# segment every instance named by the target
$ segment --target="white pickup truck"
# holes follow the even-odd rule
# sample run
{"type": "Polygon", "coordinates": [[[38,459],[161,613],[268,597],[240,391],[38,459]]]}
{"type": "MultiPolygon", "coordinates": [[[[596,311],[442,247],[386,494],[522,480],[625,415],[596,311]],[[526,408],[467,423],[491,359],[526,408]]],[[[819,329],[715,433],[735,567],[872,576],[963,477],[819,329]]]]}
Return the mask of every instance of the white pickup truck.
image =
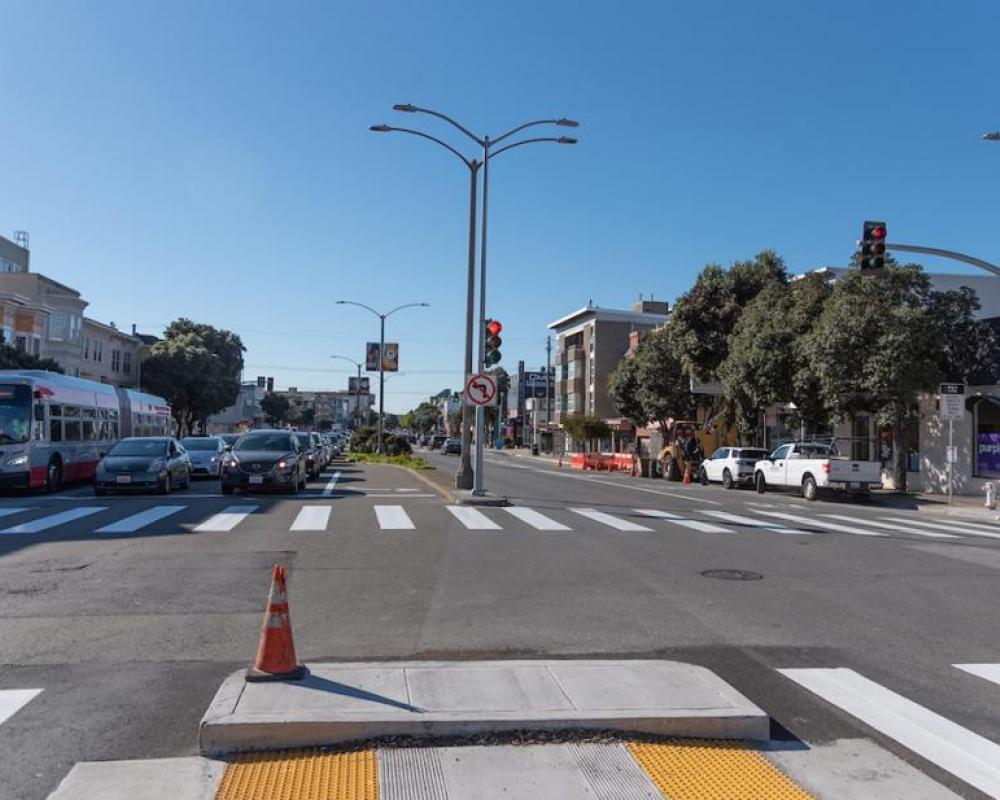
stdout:
{"type": "Polygon", "coordinates": [[[799,488],[804,498],[811,501],[816,499],[821,490],[833,490],[848,491],[858,495],[866,495],[871,488],[881,488],[881,465],[877,462],[852,460],[838,455],[835,445],[820,443],[792,443],[782,445],[773,451],[768,458],[756,462],[754,469],[754,484],[758,493],[762,494],[769,488],[799,488]]]}

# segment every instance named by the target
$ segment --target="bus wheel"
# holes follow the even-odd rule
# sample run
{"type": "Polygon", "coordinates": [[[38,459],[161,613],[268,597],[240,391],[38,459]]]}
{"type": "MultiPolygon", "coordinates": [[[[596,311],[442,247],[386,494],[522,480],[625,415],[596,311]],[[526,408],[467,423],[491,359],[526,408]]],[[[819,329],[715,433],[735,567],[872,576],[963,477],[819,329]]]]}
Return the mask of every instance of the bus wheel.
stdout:
{"type": "Polygon", "coordinates": [[[61,461],[57,456],[53,456],[50,460],[47,471],[47,477],[46,490],[49,492],[55,492],[61,490],[63,483],[63,470],[61,461]]]}

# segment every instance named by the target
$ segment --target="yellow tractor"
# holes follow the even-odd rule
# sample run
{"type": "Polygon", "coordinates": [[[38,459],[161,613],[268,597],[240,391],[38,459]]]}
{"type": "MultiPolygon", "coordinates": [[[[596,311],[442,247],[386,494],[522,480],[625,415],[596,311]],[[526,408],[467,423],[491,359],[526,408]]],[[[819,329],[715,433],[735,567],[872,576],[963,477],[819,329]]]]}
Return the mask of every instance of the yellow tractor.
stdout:
{"type": "Polygon", "coordinates": [[[672,481],[681,481],[686,473],[693,481],[705,454],[705,443],[701,440],[707,438],[713,440],[708,446],[714,448],[714,438],[711,433],[704,431],[698,422],[690,420],[675,420],[669,426],[664,435],[665,443],[659,454],[661,474],[665,479],[672,481]]]}

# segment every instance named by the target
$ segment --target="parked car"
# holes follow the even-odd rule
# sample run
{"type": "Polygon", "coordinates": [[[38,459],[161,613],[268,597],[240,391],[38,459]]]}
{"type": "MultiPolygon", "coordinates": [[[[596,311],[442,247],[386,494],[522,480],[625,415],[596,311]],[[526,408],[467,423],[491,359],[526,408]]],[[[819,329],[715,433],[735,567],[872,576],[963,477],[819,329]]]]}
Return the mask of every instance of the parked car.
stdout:
{"type": "Polygon", "coordinates": [[[307,466],[305,448],[299,443],[299,435],[285,430],[255,430],[242,435],[223,461],[222,493],[230,496],[237,488],[244,492],[269,489],[284,490],[294,494],[306,486],[307,466]]]}
{"type": "Polygon", "coordinates": [[[429,445],[431,449],[440,449],[444,443],[449,437],[442,435],[435,435],[431,437],[429,445]]]}
{"type": "Polygon", "coordinates": [[[306,471],[309,479],[314,480],[318,477],[323,466],[321,462],[322,454],[317,435],[307,432],[298,432],[293,434],[297,439],[301,448],[305,452],[306,464],[306,471]]]}
{"type": "Polygon", "coordinates": [[[839,455],[835,444],[804,442],[781,445],[766,458],[756,462],[754,469],[754,482],[758,493],[763,493],[769,488],[795,488],[801,490],[803,498],[811,501],[816,500],[822,490],[850,491],[857,497],[864,496],[873,488],[881,488],[881,465],[877,462],[852,460],[839,455]]]}
{"type": "Polygon", "coordinates": [[[222,438],[217,436],[207,436],[203,437],[186,437],[180,441],[187,451],[191,461],[191,471],[193,476],[203,476],[215,478],[221,478],[222,472],[222,462],[225,452],[225,444],[222,438]]]}
{"type": "Polygon", "coordinates": [[[218,436],[223,440],[225,447],[230,448],[234,446],[238,440],[241,434],[237,433],[225,433],[218,436]]]}
{"type": "Polygon", "coordinates": [[[721,482],[724,488],[729,489],[742,485],[752,485],[754,480],[754,469],[757,462],[768,457],[767,451],[763,448],[723,447],[718,449],[710,456],[702,461],[699,471],[699,480],[706,485],[711,482],[721,482]]]}
{"type": "Polygon", "coordinates": [[[456,438],[447,438],[441,448],[443,454],[448,454],[461,455],[462,451],[462,443],[460,439],[456,438]]]}
{"type": "Polygon", "coordinates": [[[141,491],[154,489],[163,494],[169,493],[173,487],[186,488],[190,486],[191,476],[191,462],[185,449],[177,440],[171,437],[128,437],[119,441],[101,458],[96,469],[94,489],[96,495],[102,496],[111,491],[141,491]]]}

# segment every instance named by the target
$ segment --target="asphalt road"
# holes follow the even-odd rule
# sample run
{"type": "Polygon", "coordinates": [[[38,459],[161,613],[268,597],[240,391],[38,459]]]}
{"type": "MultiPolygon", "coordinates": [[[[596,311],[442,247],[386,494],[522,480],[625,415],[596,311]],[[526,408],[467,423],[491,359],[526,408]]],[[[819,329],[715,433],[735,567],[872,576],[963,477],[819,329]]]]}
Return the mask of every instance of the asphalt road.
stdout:
{"type": "MultiPolygon", "coordinates": [[[[1000,743],[1000,686],[953,665],[1000,662],[1000,537],[923,512],[831,502],[807,503],[795,497],[572,472],[497,453],[488,455],[488,488],[513,498],[513,508],[456,512],[423,481],[400,469],[339,464],[300,497],[223,498],[212,481],[166,497],[95,497],[82,487],[54,496],[0,498],[0,795],[18,800],[43,799],[76,761],[170,756],[194,753],[196,725],[224,675],[245,665],[254,651],[272,563],[289,564],[291,613],[300,659],[633,656],[677,658],[711,667],[773,716],[778,734],[815,742],[869,736],[965,797],[982,796],[948,773],[802,687],[777,670],[847,668],[994,743],[1000,743]],[[4,722],[3,690],[43,690],[4,722]],[[706,577],[712,570],[745,571],[755,581],[706,577]],[[296,529],[319,514],[318,530],[296,529]]],[[[429,459],[451,473],[457,459],[430,453],[429,459]]]]}

